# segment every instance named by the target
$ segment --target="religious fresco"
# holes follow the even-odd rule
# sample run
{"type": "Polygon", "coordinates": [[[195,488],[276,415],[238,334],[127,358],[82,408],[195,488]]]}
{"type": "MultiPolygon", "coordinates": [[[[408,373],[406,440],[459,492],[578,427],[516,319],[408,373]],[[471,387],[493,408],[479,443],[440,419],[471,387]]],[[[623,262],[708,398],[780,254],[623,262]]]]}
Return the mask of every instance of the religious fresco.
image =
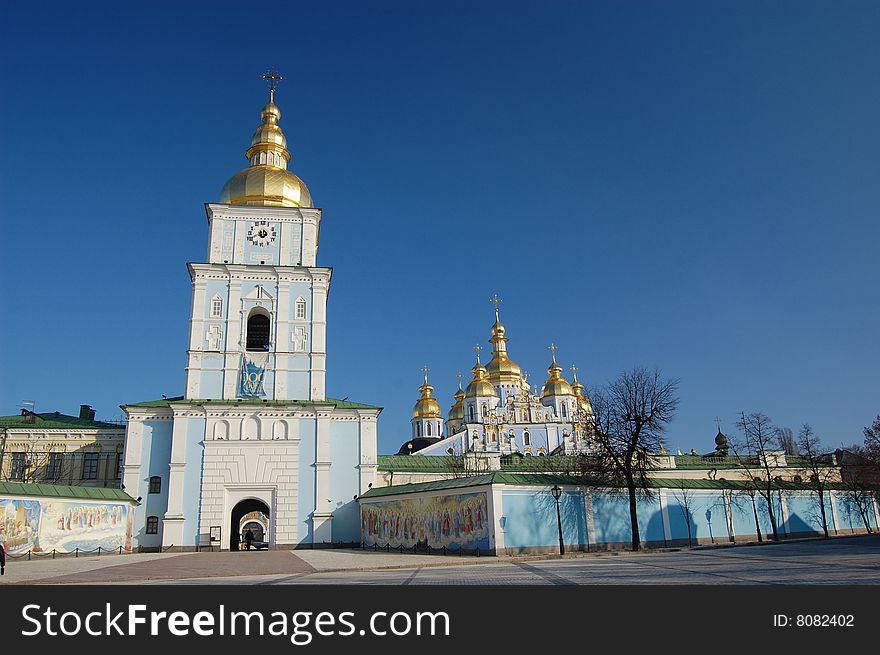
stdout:
{"type": "Polygon", "coordinates": [[[37,552],[74,552],[77,548],[81,551],[114,550],[121,546],[128,551],[131,547],[132,513],[125,503],[90,503],[71,500],[40,500],[0,499],[0,540],[8,553],[13,554],[30,551],[37,552]]]}
{"type": "Polygon", "coordinates": [[[384,546],[389,543],[392,547],[411,547],[417,544],[434,548],[460,548],[489,550],[490,528],[487,509],[487,497],[485,492],[466,494],[415,498],[362,504],[361,513],[361,533],[364,544],[384,546]]]}
{"type": "Polygon", "coordinates": [[[0,499],[0,541],[3,545],[6,552],[12,554],[29,551],[37,545],[40,521],[41,503],[36,500],[0,499]]]}

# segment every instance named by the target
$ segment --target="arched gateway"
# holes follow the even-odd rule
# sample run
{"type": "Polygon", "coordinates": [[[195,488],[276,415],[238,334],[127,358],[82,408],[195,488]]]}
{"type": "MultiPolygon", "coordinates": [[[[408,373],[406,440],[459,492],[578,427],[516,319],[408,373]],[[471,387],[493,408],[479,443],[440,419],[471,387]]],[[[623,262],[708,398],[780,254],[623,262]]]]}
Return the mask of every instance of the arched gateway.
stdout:
{"type": "MultiPolygon", "coordinates": [[[[268,506],[262,501],[251,498],[238,502],[233,508],[231,513],[230,548],[231,551],[239,550],[240,543],[243,543],[243,535],[240,530],[243,518],[247,515],[253,512],[258,512],[264,516],[266,525],[269,526],[270,510],[268,506]]],[[[262,536],[262,540],[269,541],[269,529],[262,536]]]]}

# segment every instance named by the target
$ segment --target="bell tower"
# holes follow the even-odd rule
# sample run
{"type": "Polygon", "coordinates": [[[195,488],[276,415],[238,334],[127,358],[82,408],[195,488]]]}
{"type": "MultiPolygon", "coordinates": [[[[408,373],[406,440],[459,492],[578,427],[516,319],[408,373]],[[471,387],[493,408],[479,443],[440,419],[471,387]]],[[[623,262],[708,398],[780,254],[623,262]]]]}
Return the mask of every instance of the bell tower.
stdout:
{"type": "Polygon", "coordinates": [[[273,70],[262,77],[269,83],[269,98],[261,113],[261,121],[245,154],[249,165],[231,177],[222,188],[219,203],[206,203],[209,232],[207,263],[188,263],[193,289],[186,376],[186,399],[234,400],[243,399],[324,401],[325,397],[326,353],[326,306],[332,270],[316,264],[322,210],[314,207],[307,185],[288,168],[292,158],[280,125],[281,111],[275,103],[276,85],[283,78],[273,70]]]}

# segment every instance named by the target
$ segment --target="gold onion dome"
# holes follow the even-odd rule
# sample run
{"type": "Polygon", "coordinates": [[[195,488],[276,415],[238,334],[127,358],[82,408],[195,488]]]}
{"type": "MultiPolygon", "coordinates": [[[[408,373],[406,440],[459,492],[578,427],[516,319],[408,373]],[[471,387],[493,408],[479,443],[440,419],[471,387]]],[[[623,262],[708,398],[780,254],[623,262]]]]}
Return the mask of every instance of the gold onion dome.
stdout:
{"type": "Polygon", "coordinates": [[[432,397],[434,389],[428,382],[426,373],[423,385],[419,389],[421,396],[414,406],[413,414],[413,418],[442,418],[441,409],[436,399],[432,397]]]}
{"type": "Polygon", "coordinates": [[[496,384],[502,382],[511,382],[522,383],[522,372],[521,367],[509,358],[506,346],[507,338],[505,334],[505,327],[501,324],[496,306],[496,321],[492,328],[492,337],[489,341],[493,344],[493,355],[486,367],[489,381],[496,384]]]}
{"type": "MultiPolygon", "coordinates": [[[[554,351],[551,365],[548,369],[548,373],[550,377],[545,383],[541,393],[542,398],[553,396],[566,395],[574,395],[571,385],[561,375],[562,369],[555,360],[555,353],[554,351]]],[[[550,349],[555,351],[555,348],[550,349]]]]}
{"type": "Polygon", "coordinates": [[[475,366],[472,370],[474,377],[467,386],[465,393],[465,398],[482,397],[486,397],[497,396],[496,388],[486,379],[486,368],[481,363],[478,356],[475,366]]]}
{"type": "Polygon", "coordinates": [[[447,420],[458,420],[464,418],[463,401],[465,393],[460,386],[454,395],[454,402],[448,414],[447,420]]]}
{"type": "Polygon", "coordinates": [[[286,169],[292,156],[286,147],[286,139],[278,123],[281,116],[280,110],[274,102],[274,88],[270,92],[269,102],[262,109],[262,122],[255,132],[250,146],[245,155],[250,163],[249,167],[238,172],[227,181],[221,192],[220,202],[233,205],[299,207],[313,207],[311,195],[305,184],[296,174],[286,169]]]}
{"type": "Polygon", "coordinates": [[[585,387],[577,380],[576,368],[572,366],[573,374],[573,379],[571,384],[571,388],[577,400],[579,409],[589,414],[592,414],[592,406],[590,401],[586,396],[584,392],[585,387]]]}

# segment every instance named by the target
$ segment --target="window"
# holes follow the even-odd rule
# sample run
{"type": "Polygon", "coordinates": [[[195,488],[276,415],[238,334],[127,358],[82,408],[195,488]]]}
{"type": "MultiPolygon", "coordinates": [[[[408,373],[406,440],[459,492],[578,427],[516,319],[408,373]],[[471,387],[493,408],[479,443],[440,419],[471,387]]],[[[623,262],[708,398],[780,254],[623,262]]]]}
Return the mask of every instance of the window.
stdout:
{"type": "Polygon", "coordinates": [[[433,436],[432,433],[432,425],[429,421],[426,425],[427,425],[427,436],[429,437],[433,436]]]}
{"type": "Polygon", "coordinates": [[[417,422],[416,425],[416,435],[417,437],[421,437],[421,426],[420,422],[417,422]]]}
{"type": "Polygon", "coordinates": [[[26,468],[26,453],[22,452],[13,452],[11,455],[11,464],[10,468],[9,479],[13,481],[24,481],[26,468]]]}
{"type": "Polygon", "coordinates": [[[215,296],[212,300],[211,307],[211,318],[222,318],[222,311],[223,301],[219,296],[215,296]]]}
{"type": "Polygon", "coordinates": [[[562,418],[567,418],[567,406],[564,402],[561,406],[561,412],[562,418]]]}
{"type": "Polygon", "coordinates": [[[253,314],[248,318],[247,325],[246,350],[251,351],[269,351],[269,346],[270,322],[268,316],[261,314],[253,314]]]}
{"type": "Polygon", "coordinates": [[[89,480],[97,479],[98,469],[99,453],[84,453],[83,458],[82,479],[89,480]]]}
{"type": "Polygon", "coordinates": [[[122,479],[123,475],[124,457],[123,453],[116,453],[116,479],[122,479]]]}
{"type": "Polygon", "coordinates": [[[159,520],[158,516],[148,516],[146,524],[146,534],[158,534],[158,526],[159,520]]]}
{"type": "Polygon", "coordinates": [[[529,446],[531,445],[530,440],[530,433],[526,430],[523,434],[523,442],[525,446],[529,446]]]}
{"type": "Polygon", "coordinates": [[[469,407],[469,416],[470,422],[474,422],[475,414],[473,405],[472,405],[470,406],[469,407]]]}
{"type": "Polygon", "coordinates": [[[148,493],[152,494],[156,494],[161,493],[161,476],[152,476],[149,480],[149,484],[148,493]]]}
{"type": "Polygon", "coordinates": [[[295,313],[295,318],[298,320],[306,320],[306,304],[304,300],[299,300],[296,302],[295,313]]]}
{"type": "Polygon", "coordinates": [[[49,453],[46,469],[46,481],[56,481],[61,477],[63,460],[63,453],[49,453]]]}

